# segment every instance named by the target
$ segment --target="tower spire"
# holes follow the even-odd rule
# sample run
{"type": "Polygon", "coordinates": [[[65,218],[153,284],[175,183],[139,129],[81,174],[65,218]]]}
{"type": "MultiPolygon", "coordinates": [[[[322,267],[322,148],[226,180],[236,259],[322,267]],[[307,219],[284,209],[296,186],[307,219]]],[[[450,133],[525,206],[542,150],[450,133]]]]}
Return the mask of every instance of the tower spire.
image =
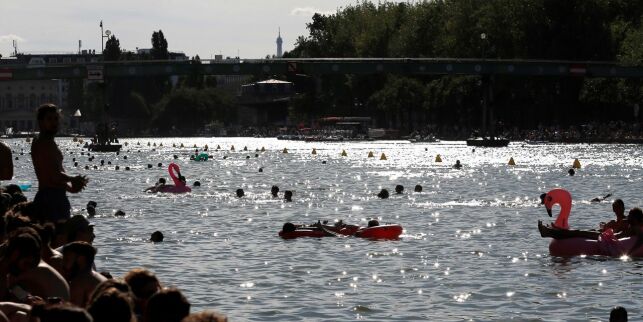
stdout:
{"type": "Polygon", "coordinates": [[[278,37],[276,41],[277,47],[277,53],[276,57],[279,58],[281,58],[283,54],[282,48],[283,40],[281,37],[280,31],[280,27],[279,26],[278,33],[278,37]]]}

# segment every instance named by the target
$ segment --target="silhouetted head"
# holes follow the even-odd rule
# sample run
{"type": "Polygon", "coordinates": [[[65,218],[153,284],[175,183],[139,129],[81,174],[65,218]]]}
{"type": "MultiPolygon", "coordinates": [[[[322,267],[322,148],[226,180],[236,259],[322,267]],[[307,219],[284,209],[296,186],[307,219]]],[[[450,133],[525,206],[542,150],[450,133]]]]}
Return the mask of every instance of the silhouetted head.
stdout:
{"type": "Polygon", "coordinates": [[[243,197],[245,194],[243,189],[237,189],[236,192],[236,196],[239,198],[243,197]]]}
{"type": "Polygon", "coordinates": [[[415,186],[414,191],[417,192],[422,192],[423,188],[422,186],[418,184],[418,185],[415,186]]]}
{"type": "Polygon", "coordinates": [[[292,191],[286,190],[284,194],[284,198],[287,202],[291,202],[292,201],[292,197],[293,195],[292,191]]]}
{"type": "Polygon", "coordinates": [[[59,129],[60,119],[60,114],[57,106],[53,104],[49,103],[40,106],[37,111],[37,119],[41,133],[51,135],[55,135],[59,129]]]}
{"type": "Polygon", "coordinates": [[[374,219],[373,219],[368,222],[368,227],[374,227],[379,226],[379,221],[374,219]]]}
{"type": "Polygon", "coordinates": [[[293,224],[289,222],[288,222],[284,224],[282,230],[285,233],[290,232],[294,232],[296,230],[296,226],[293,224]]]}
{"type": "Polygon", "coordinates": [[[621,199],[616,199],[612,204],[612,206],[613,212],[617,214],[618,215],[624,215],[625,210],[625,206],[623,200],[621,199]]]}
{"type": "Polygon", "coordinates": [[[181,321],[182,319],[190,314],[190,304],[182,293],[178,289],[172,288],[167,289],[163,289],[152,296],[148,301],[144,316],[144,320],[147,322],[181,321]]]}
{"type": "Polygon", "coordinates": [[[643,231],[643,212],[640,208],[636,207],[638,208],[632,208],[629,212],[627,218],[628,222],[633,230],[638,233],[639,232],[643,231]]]}
{"type": "Polygon", "coordinates": [[[620,306],[616,306],[618,307],[615,307],[611,310],[609,322],[627,322],[628,320],[628,314],[626,309],[620,306]]]}
{"type": "Polygon", "coordinates": [[[575,175],[575,171],[572,167],[572,169],[569,169],[568,172],[569,176],[573,176],[575,175]]]}
{"type": "Polygon", "coordinates": [[[387,199],[389,197],[389,193],[387,189],[383,189],[376,195],[380,198],[383,199],[387,199]]]}
{"type": "Polygon", "coordinates": [[[193,187],[200,187],[201,185],[202,184],[198,181],[195,181],[193,185],[195,186],[193,187]]]}
{"type": "Polygon", "coordinates": [[[164,178],[159,178],[158,183],[159,184],[165,185],[166,183],[166,179],[164,178]]]}
{"type": "Polygon", "coordinates": [[[404,187],[401,185],[396,185],[395,190],[396,194],[402,194],[404,190],[404,187]]]}
{"type": "Polygon", "coordinates": [[[277,197],[277,195],[279,191],[279,187],[275,185],[274,184],[271,188],[271,193],[273,197],[277,197]]]}
{"type": "Polygon", "coordinates": [[[156,231],[151,234],[150,242],[151,241],[155,243],[162,242],[163,242],[164,238],[164,236],[162,232],[160,231],[156,231]]]}

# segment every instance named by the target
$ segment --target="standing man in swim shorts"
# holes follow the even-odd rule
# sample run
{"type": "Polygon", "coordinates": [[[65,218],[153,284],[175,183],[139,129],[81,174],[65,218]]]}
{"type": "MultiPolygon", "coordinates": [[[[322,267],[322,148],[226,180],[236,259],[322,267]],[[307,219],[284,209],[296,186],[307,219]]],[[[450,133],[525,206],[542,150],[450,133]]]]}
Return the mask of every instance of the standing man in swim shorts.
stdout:
{"type": "Polygon", "coordinates": [[[78,175],[73,177],[67,175],[63,168],[63,156],[54,139],[59,128],[60,116],[57,105],[52,104],[45,104],[38,107],[37,118],[40,130],[39,136],[33,140],[31,151],[32,159],[38,182],[38,191],[34,199],[34,204],[42,219],[53,222],[64,221],[70,218],[71,208],[66,192],[77,193],[83,190],[87,184],[88,180],[85,176],[78,175]]]}
{"type": "Polygon", "coordinates": [[[0,142],[0,180],[11,180],[13,176],[14,171],[13,166],[12,154],[11,150],[9,146],[3,142],[0,142]]]}

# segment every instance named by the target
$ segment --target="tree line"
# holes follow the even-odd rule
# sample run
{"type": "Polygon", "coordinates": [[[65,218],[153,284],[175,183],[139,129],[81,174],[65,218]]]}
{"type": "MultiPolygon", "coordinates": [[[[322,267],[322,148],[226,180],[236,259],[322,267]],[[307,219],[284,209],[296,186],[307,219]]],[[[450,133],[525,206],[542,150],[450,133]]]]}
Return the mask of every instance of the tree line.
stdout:
{"type": "MultiPolygon", "coordinates": [[[[216,88],[216,79],[212,77],[188,76],[176,77],[139,77],[107,79],[103,82],[90,83],[84,88],[80,104],[87,118],[97,123],[106,122],[118,122],[128,135],[195,135],[211,122],[217,121],[233,123],[235,115],[231,107],[234,103],[231,97],[216,88]]],[[[113,34],[108,38],[103,54],[104,61],[144,60],[165,60],[170,59],[167,40],[161,30],[152,32],[150,51],[131,52],[121,50],[119,39],[113,34]]],[[[191,63],[201,63],[198,55],[191,59],[191,63]]],[[[80,82],[77,86],[83,86],[80,82]]]]}
{"type": "MultiPolygon", "coordinates": [[[[643,1],[611,0],[436,0],[410,3],[375,3],[364,1],[339,9],[336,13],[327,15],[315,14],[307,25],[308,34],[297,39],[293,50],[284,54],[285,58],[362,57],[425,57],[568,60],[579,61],[615,61],[630,65],[643,66],[643,29],[641,25],[643,1]]],[[[410,131],[430,123],[474,128],[480,125],[481,80],[475,76],[433,76],[407,77],[391,75],[366,76],[346,75],[321,77],[321,91],[311,92],[293,101],[290,115],[306,120],[329,114],[375,116],[380,126],[401,128],[410,131]]],[[[643,100],[643,81],[636,79],[616,79],[495,76],[493,80],[493,104],[496,120],[510,126],[533,128],[540,124],[570,125],[597,120],[619,120],[632,121],[633,106],[643,100]]]]}

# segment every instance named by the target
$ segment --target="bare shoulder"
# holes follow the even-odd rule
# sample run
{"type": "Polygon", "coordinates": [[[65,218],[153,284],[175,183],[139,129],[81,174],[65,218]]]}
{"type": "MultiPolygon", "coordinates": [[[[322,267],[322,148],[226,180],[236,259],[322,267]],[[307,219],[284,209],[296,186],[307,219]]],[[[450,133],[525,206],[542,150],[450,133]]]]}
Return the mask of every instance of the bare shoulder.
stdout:
{"type": "Polygon", "coordinates": [[[4,142],[1,142],[0,140],[0,152],[6,153],[7,152],[11,152],[11,150],[9,146],[4,142]]]}

